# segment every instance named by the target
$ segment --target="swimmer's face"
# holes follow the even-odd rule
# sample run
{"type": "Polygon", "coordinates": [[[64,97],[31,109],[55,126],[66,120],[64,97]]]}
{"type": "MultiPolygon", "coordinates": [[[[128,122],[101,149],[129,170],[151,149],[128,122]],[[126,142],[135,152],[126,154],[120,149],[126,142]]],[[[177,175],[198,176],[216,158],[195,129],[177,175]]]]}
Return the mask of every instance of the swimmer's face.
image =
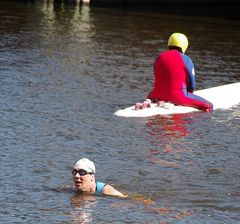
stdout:
{"type": "Polygon", "coordinates": [[[89,192],[95,191],[94,186],[95,188],[95,178],[94,174],[90,173],[89,173],[80,167],[75,166],[72,172],[73,176],[73,179],[76,190],[80,192],[89,192]]]}

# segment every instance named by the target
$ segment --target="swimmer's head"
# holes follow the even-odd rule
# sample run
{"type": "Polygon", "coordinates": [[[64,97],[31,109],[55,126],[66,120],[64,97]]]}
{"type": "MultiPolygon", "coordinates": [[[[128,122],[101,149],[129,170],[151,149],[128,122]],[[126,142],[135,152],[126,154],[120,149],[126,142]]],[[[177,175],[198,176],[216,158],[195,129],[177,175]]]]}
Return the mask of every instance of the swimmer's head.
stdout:
{"type": "Polygon", "coordinates": [[[83,158],[79,160],[75,163],[73,168],[77,170],[83,169],[84,170],[90,173],[96,174],[94,173],[96,172],[95,167],[94,162],[93,162],[90,160],[86,158],[83,158]]]}

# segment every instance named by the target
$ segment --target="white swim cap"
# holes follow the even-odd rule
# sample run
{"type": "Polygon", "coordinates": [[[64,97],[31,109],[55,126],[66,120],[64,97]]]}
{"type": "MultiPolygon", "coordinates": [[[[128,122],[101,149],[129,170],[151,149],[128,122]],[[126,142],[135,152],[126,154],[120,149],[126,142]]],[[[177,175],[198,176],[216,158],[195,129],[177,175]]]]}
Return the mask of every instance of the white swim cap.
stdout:
{"type": "Polygon", "coordinates": [[[86,158],[83,158],[79,160],[74,164],[74,169],[83,169],[90,173],[96,174],[95,173],[95,167],[94,162],[93,162],[90,160],[86,158]]]}

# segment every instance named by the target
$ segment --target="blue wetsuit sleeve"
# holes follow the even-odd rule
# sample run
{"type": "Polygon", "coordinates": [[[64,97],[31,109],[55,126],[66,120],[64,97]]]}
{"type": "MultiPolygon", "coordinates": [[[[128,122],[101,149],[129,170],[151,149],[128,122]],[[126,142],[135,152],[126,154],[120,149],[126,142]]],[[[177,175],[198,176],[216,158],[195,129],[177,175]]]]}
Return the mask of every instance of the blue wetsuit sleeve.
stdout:
{"type": "Polygon", "coordinates": [[[187,81],[187,90],[191,92],[196,88],[195,76],[195,72],[193,63],[191,59],[191,58],[184,54],[182,54],[182,58],[186,67],[188,72],[187,81]]]}
{"type": "Polygon", "coordinates": [[[101,195],[102,193],[102,191],[104,187],[106,184],[102,182],[96,182],[96,195],[101,195]]]}

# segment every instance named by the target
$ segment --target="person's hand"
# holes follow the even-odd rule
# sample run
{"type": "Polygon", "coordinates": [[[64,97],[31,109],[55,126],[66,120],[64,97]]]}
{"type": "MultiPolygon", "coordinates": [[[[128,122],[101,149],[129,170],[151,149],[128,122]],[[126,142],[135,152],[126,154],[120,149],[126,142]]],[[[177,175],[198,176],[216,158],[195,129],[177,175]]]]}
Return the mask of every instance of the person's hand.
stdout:
{"type": "Polygon", "coordinates": [[[143,108],[150,108],[151,106],[151,100],[149,99],[145,99],[143,103],[143,108]]]}
{"type": "Polygon", "coordinates": [[[136,103],[135,106],[135,110],[143,109],[143,104],[141,103],[136,103]]]}
{"type": "Polygon", "coordinates": [[[146,108],[150,108],[151,106],[151,100],[149,99],[145,99],[143,103],[136,103],[135,106],[136,111],[137,110],[146,108]]]}

